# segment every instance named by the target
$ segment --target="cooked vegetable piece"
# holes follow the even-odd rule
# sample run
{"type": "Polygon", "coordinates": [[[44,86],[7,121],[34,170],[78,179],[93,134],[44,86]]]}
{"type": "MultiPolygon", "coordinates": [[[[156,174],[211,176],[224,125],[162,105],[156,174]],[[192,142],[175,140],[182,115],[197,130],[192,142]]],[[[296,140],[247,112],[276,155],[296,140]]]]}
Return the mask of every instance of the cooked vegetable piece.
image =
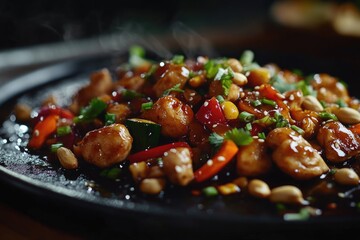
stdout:
{"type": "Polygon", "coordinates": [[[212,129],[215,127],[213,126],[220,123],[222,124],[226,124],[227,122],[222,109],[218,101],[214,96],[210,99],[205,101],[204,103],[197,112],[195,116],[197,120],[206,126],[207,128],[212,129]]]}
{"type": "Polygon", "coordinates": [[[167,151],[173,148],[184,147],[190,148],[190,146],[185,142],[176,142],[168,144],[167,144],[148,149],[129,155],[128,158],[131,164],[132,163],[140,162],[145,161],[154,158],[162,157],[166,151],[167,151]]]}
{"type": "Polygon", "coordinates": [[[130,133],[133,138],[133,151],[139,151],[151,148],[157,146],[157,145],[159,141],[161,129],[161,125],[158,124],[154,122],[148,120],[137,118],[130,118],[125,121],[125,125],[126,125],[130,133]]]}
{"type": "Polygon", "coordinates": [[[195,181],[200,182],[206,181],[207,180],[212,177],[216,174],[225,166],[231,161],[238,151],[238,148],[234,142],[230,140],[225,140],[220,147],[216,154],[198,169],[194,172],[195,181]]]}
{"type": "Polygon", "coordinates": [[[32,149],[38,149],[42,147],[48,136],[56,131],[57,127],[57,122],[60,116],[52,114],[46,117],[41,121],[38,122],[35,126],[33,130],[33,132],[28,144],[28,147],[32,149]]]}

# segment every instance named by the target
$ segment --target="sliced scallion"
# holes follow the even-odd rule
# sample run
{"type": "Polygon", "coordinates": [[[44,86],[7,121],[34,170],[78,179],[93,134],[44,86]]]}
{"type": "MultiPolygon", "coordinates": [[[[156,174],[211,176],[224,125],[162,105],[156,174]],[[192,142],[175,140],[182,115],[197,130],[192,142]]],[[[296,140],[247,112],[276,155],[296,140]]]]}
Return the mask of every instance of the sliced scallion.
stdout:
{"type": "Polygon", "coordinates": [[[52,144],[50,147],[51,152],[55,153],[57,150],[58,149],[64,145],[61,143],[54,143],[56,144],[52,144]]]}
{"type": "Polygon", "coordinates": [[[292,129],[301,135],[303,135],[305,133],[304,130],[299,127],[295,125],[291,125],[291,129],[292,129]]]}
{"type": "Polygon", "coordinates": [[[239,116],[240,121],[244,122],[248,122],[246,123],[254,121],[255,117],[254,115],[248,112],[244,111],[240,113],[239,116]]]}
{"type": "Polygon", "coordinates": [[[58,136],[64,136],[70,134],[71,132],[72,131],[70,126],[68,125],[66,126],[64,126],[58,127],[56,132],[58,136]]]}
{"type": "Polygon", "coordinates": [[[319,115],[320,118],[324,120],[328,120],[332,119],[332,120],[336,121],[338,120],[335,114],[327,112],[320,112],[319,115]]]}
{"type": "Polygon", "coordinates": [[[202,191],[204,195],[208,197],[217,196],[218,194],[218,190],[213,186],[209,186],[204,188],[203,187],[202,191]]]}
{"type": "Polygon", "coordinates": [[[277,105],[275,101],[269,99],[263,98],[265,99],[261,99],[261,103],[267,105],[269,105],[275,107],[277,105]]]}
{"type": "Polygon", "coordinates": [[[143,103],[141,106],[141,110],[143,111],[151,109],[153,105],[153,102],[145,102],[147,103],[143,103]]]}

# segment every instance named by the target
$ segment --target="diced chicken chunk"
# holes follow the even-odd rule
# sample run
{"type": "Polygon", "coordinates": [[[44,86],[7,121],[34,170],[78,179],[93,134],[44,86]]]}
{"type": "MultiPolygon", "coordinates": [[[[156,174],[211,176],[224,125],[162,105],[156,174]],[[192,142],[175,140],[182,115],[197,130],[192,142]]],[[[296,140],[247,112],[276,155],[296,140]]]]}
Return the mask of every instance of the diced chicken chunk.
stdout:
{"type": "Polygon", "coordinates": [[[313,148],[309,142],[305,140],[302,136],[298,134],[290,128],[276,128],[269,133],[266,139],[267,145],[273,149],[272,158],[276,165],[285,173],[296,179],[301,180],[305,180],[313,178],[321,175],[329,170],[328,166],[317,151],[313,148]]]}
{"type": "Polygon", "coordinates": [[[317,135],[317,139],[319,143],[324,149],[325,155],[328,160],[335,163],[339,163],[359,154],[360,152],[360,137],[352,132],[339,122],[335,121],[331,121],[322,126],[319,130],[317,135]]]}
{"type": "Polygon", "coordinates": [[[255,139],[248,145],[239,147],[239,150],[236,157],[237,161],[237,173],[242,176],[257,176],[262,175],[266,173],[271,169],[272,163],[271,159],[266,150],[266,145],[264,140],[259,139],[255,139]]]}
{"type": "Polygon", "coordinates": [[[164,96],[166,97],[159,98],[154,104],[151,109],[148,110],[143,113],[142,118],[150,120],[157,123],[161,125],[161,131],[164,136],[173,137],[180,137],[186,135],[188,131],[188,125],[192,122],[193,118],[193,112],[191,108],[186,104],[185,104],[175,97],[171,96],[164,96]]]}
{"type": "Polygon", "coordinates": [[[131,150],[132,144],[133,139],[128,130],[124,125],[120,124],[113,124],[108,126],[88,132],[79,144],[80,151],[82,156],[84,160],[90,163],[99,167],[108,167],[114,164],[121,162],[126,159],[131,150]]]}

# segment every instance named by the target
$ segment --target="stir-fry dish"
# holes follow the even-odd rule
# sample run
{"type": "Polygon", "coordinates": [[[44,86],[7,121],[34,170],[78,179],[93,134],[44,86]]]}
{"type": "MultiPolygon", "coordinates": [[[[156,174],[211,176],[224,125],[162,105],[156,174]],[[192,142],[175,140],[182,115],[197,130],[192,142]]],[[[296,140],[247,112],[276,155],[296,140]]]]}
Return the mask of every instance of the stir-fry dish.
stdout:
{"type": "Polygon", "coordinates": [[[114,179],[121,178],[124,171],[130,175],[137,190],[146,195],[159,195],[169,189],[186,189],[193,197],[214,198],[242,194],[250,199],[261,199],[283,209],[295,207],[300,211],[285,215],[289,219],[305,218],[344,208],[357,213],[360,208],[359,180],[360,168],[360,102],[356,97],[350,96],[346,83],[326,73],[305,75],[299,70],[283,69],[274,63],[260,65],[256,62],[252,51],[246,50],[237,58],[210,58],[202,55],[194,59],[187,59],[181,55],[176,55],[171,59],[156,61],[147,58],[144,49],[134,45],[129,52],[129,61],[120,66],[116,70],[100,69],[90,74],[88,83],[80,88],[72,98],[68,106],[60,106],[52,99],[44,99],[44,105],[31,109],[23,104],[18,104],[14,110],[17,120],[26,122],[31,132],[27,147],[29,152],[43,154],[56,161],[67,171],[79,171],[84,164],[99,169],[99,173],[114,179]],[[343,199],[347,199],[345,208],[343,199]]]}

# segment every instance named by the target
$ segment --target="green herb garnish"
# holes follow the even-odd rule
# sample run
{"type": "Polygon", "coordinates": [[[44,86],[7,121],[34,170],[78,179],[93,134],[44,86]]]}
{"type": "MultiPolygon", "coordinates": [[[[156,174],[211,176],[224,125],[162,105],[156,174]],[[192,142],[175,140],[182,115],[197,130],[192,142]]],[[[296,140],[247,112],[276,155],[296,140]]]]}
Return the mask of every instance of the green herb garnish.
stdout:
{"type": "Polygon", "coordinates": [[[80,115],[74,118],[74,122],[77,123],[79,123],[91,121],[95,119],[98,116],[106,109],[107,105],[106,103],[101,100],[97,98],[95,98],[90,101],[89,105],[84,108],[80,111],[80,115]]]}

